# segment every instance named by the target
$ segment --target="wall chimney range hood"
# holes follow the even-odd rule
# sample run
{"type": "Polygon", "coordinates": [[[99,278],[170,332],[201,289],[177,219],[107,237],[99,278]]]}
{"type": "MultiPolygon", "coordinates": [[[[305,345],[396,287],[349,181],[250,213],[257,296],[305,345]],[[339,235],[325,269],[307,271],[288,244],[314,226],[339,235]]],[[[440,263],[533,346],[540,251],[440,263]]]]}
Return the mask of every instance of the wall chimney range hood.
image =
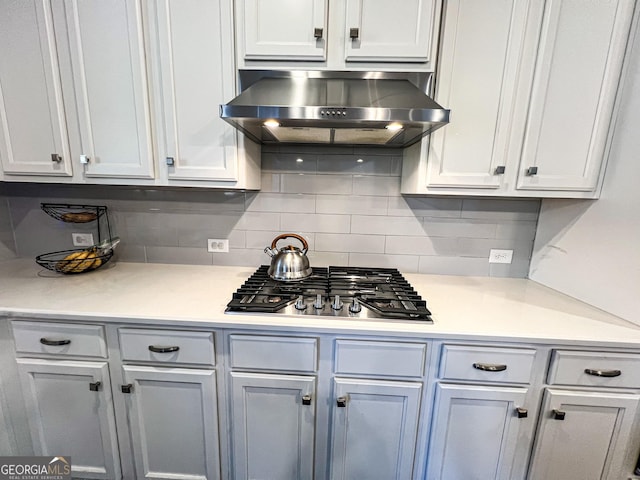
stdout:
{"type": "Polygon", "coordinates": [[[242,93],[225,105],[220,105],[220,116],[257,143],[360,145],[388,147],[406,147],[417,142],[424,136],[448,123],[450,111],[440,106],[426,94],[431,88],[432,73],[304,71],[281,71],[241,70],[240,85],[242,93]]]}

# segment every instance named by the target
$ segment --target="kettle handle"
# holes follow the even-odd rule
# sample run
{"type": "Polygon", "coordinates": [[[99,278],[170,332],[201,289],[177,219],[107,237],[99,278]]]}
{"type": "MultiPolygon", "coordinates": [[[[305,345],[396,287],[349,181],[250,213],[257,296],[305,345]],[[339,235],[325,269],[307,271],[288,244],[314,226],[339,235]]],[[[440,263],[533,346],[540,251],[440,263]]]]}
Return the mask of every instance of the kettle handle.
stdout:
{"type": "Polygon", "coordinates": [[[306,253],[308,249],[308,244],[304,237],[294,233],[285,233],[287,234],[282,234],[273,239],[271,246],[271,249],[275,249],[278,241],[285,238],[295,238],[301,242],[303,247],[302,253],[306,253]]]}

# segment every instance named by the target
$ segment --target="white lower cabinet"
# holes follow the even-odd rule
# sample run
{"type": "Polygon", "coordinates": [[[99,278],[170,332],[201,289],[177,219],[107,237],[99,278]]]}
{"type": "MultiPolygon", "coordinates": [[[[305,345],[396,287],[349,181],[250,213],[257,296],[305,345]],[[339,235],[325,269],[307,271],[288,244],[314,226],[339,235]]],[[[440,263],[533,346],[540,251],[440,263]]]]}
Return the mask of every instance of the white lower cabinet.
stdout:
{"type": "Polygon", "coordinates": [[[220,478],[220,464],[216,372],[212,370],[177,368],[163,368],[151,366],[125,365],[123,369],[124,384],[120,391],[127,394],[126,404],[137,479],[202,479],[211,480],[220,478]]]}
{"type": "Polygon", "coordinates": [[[232,413],[231,420],[233,441],[233,478],[237,480],[246,479],[287,479],[310,480],[314,478],[314,445],[315,439],[316,377],[310,376],[230,372],[232,401],[231,406],[232,413]]]}
{"type": "Polygon", "coordinates": [[[625,453],[628,449],[632,429],[640,401],[640,394],[630,394],[559,390],[550,388],[546,390],[528,478],[532,480],[560,479],[565,480],[593,480],[626,478],[623,466],[625,453]]]}
{"type": "Polygon", "coordinates": [[[430,480],[460,479],[471,480],[511,480],[517,440],[527,411],[523,409],[527,392],[526,388],[468,385],[439,384],[436,388],[436,393],[432,427],[430,453],[426,478],[430,480]]]}
{"type": "Polygon", "coordinates": [[[335,399],[333,409],[333,423],[330,459],[332,480],[367,479],[393,480],[412,479],[420,412],[422,384],[418,382],[410,382],[335,378],[334,383],[335,399]]]}
{"type": "Polygon", "coordinates": [[[72,460],[72,475],[87,479],[108,479],[120,478],[119,455],[108,365],[104,362],[19,358],[17,362],[35,455],[58,456],[70,456],[72,460]]]}

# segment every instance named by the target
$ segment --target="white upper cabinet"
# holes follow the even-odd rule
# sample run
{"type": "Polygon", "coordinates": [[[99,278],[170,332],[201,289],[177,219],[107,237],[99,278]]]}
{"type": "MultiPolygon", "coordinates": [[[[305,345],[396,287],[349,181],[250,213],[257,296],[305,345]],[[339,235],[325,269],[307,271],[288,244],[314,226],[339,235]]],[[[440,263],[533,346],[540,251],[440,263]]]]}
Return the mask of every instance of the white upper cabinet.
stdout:
{"type": "Polygon", "coordinates": [[[462,186],[469,188],[487,188],[496,189],[502,186],[505,176],[501,173],[507,164],[510,128],[514,113],[513,102],[516,84],[512,79],[516,78],[529,0],[452,0],[447,2],[439,67],[436,99],[452,111],[450,124],[431,135],[427,185],[433,187],[462,186]],[[479,32],[483,35],[471,35],[470,32],[479,32]]]}
{"type": "Polygon", "coordinates": [[[72,0],[0,2],[0,159],[5,180],[154,186],[165,185],[257,189],[260,185],[259,147],[239,140],[235,130],[219,118],[219,105],[234,97],[236,80],[233,34],[233,0],[212,1],[200,0],[169,1],[109,0],[98,2],[72,0]]]}
{"type": "Polygon", "coordinates": [[[160,161],[161,175],[167,177],[169,182],[184,180],[234,181],[238,179],[238,165],[235,130],[220,118],[217,106],[235,95],[234,82],[235,77],[230,4],[223,2],[213,2],[206,0],[182,0],[179,4],[168,2],[154,2],[150,5],[155,6],[151,13],[154,27],[151,31],[153,50],[154,80],[157,103],[158,137],[157,148],[160,161]]]}
{"type": "Polygon", "coordinates": [[[244,36],[239,40],[244,47],[244,59],[289,60],[304,60],[323,61],[326,57],[326,45],[328,0],[240,0],[237,5],[237,17],[244,27],[244,36]]]}
{"type": "Polygon", "coordinates": [[[346,61],[399,62],[428,62],[434,15],[434,0],[404,0],[400,2],[393,2],[386,0],[346,0],[346,25],[345,56],[346,61]]]}
{"type": "Polygon", "coordinates": [[[542,2],[527,0],[452,0],[445,2],[435,100],[452,110],[450,124],[406,151],[401,192],[463,195],[597,198],[606,160],[615,104],[635,2],[631,0],[549,0],[542,2]]]}
{"type": "Polygon", "coordinates": [[[236,28],[238,51],[238,64],[240,68],[266,68],[361,69],[374,68],[378,70],[429,70],[433,68],[432,61],[435,56],[436,39],[440,3],[434,0],[405,0],[398,2],[378,0],[236,0],[236,28]]]}
{"type": "Polygon", "coordinates": [[[68,177],[72,175],[71,159],[63,101],[51,7],[47,1],[25,0],[18,2],[0,2],[0,162],[5,175],[39,175],[68,177]]]}
{"type": "Polygon", "coordinates": [[[546,4],[524,143],[517,185],[517,189],[528,189],[592,191],[596,188],[606,147],[616,93],[635,2],[629,0],[603,1],[550,0],[546,4]]]}
{"type": "Polygon", "coordinates": [[[74,0],[55,4],[66,11],[74,80],[81,149],[87,177],[98,176],[137,178],[154,178],[154,166],[147,89],[147,73],[143,39],[141,1],[106,0],[99,2],[82,2],[74,0]]]}

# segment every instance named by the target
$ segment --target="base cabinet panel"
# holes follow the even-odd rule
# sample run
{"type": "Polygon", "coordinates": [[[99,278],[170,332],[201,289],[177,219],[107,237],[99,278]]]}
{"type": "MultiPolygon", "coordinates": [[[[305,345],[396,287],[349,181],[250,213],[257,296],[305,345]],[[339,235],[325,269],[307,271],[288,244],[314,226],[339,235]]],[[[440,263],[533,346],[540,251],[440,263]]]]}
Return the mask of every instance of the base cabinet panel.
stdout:
{"type": "Polygon", "coordinates": [[[22,359],[17,360],[35,454],[50,456],[72,456],[72,475],[86,479],[109,479],[120,478],[120,467],[115,422],[107,362],[58,361],[41,359],[22,359]]]}
{"type": "Polygon", "coordinates": [[[336,378],[334,386],[336,400],[333,409],[333,436],[331,450],[331,479],[336,480],[362,479],[375,480],[408,480],[412,478],[421,400],[422,384],[414,382],[386,381],[336,378]]]}
{"type": "Polygon", "coordinates": [[[515,447],[523,418],[518,418],[516,409],[524,405],[527,389],[520,388],[438,384],[436,391],[436,402],[434,410],[427,480],[450,479],[488,480],[495,479],[508,480],[512,478],[511,469],[516,451],[515,447]]]}
{"type": "Polygon", "coordinates": [[[315,424],[315,402],[316,380],[315,376],[306,376],[231,372],[232,401],[231,405],[232,455],[232,477],[237,480],[252,479],[288,479],[313,480],[315,424]]]}
{"type": "Polygon", "coordinates": [[[124,381],[132,386],[127,402],[130,433],[133,443],[137,479],[163,479],[216,480],[221,478],[220,467],[216,372],[211,370],[130,366],[124,365],[124,381]]]}
{"type": "Polygon", "coordinates": [[[628,394],[570,391],[548,389],[545,393],[528,479],[535,480],[559,479],[566,480],[588,480],[619,479],[626,476],[622,473],[624,459],[640,400],[640,394],[628,394]]]}

